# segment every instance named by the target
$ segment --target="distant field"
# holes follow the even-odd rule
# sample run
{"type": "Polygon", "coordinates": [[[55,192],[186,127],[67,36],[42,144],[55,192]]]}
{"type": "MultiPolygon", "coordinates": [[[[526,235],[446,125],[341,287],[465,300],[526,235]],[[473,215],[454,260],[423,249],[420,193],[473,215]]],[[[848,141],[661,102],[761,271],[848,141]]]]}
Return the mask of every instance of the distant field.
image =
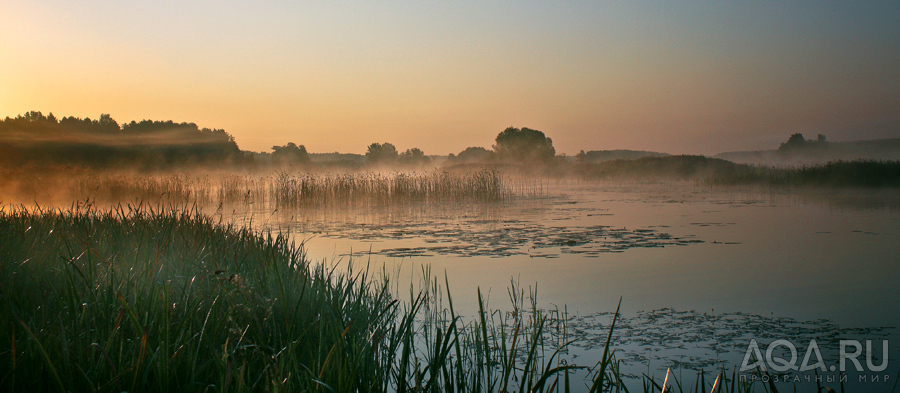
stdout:
{"type": "Polygon", "coordinates": [[[616,160],[595,164],[581,164],[574,171],[583,178],[600,179],[690,180],[713,184],[756,184],[776,186],[868,187],[900,187],[900,161],[839,161],[818,165],[784,168],[734,163],[726,160],[701,156],[670,156],[666,157],[646,157],[634,160],[616,160]]]}
{"type": "Polygon", "coordinates": [[[792,151],[764,150],[727,152],[715,155],[714,157],[739,163],[781,166],[796,166],[824,164],[835,161],[864,161],[868,160],[881,161],[900,161],[900,137],[887,139],[841,142],[828,142],[823,146],[806,149],[796,149],[792,151]]]}

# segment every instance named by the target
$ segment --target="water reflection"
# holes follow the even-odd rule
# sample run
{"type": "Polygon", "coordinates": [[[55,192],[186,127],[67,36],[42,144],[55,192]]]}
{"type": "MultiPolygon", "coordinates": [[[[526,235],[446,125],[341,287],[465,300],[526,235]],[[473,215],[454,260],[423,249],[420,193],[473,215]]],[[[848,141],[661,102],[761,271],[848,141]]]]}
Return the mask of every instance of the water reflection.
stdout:
{"type": "MultiPolygon", "coordinates": [[[[833,348],[841,337],[861,339],[889,338],[897,341],[900,307],[896,294],[900,273],[900,195],[886,191],[830,190],[778,190],[755,188],[719,188],[679,184],[621,184],[563,183],[548,187],[547,194],[497,203],[426,203],[322,209],[290,209],[258,205],[251,212],[234,210],[230,217],[237,222],[291,232],[315,260],[334,264],[373,263],[412,284],[423,264],[448,275],[456,307],[467,317],[474,316],[476,290],[480,288],[500,306],[510,278],[539,287],[539,301],[549,307],[565,307],[573,318],[569,326],[578,340],[570,355],[584,359],[600,356],[590,349],[604,337],[604,315],[623,297],[624,320],[617,335],[622,357],[638,364],[626,372],[638,374],[671,366],[694,368],[738,365],[749,338],[804,340],[817,337],[823,347],[833,348]]],[[[896,359],[899,343],[890,350],[896,359]]]]}

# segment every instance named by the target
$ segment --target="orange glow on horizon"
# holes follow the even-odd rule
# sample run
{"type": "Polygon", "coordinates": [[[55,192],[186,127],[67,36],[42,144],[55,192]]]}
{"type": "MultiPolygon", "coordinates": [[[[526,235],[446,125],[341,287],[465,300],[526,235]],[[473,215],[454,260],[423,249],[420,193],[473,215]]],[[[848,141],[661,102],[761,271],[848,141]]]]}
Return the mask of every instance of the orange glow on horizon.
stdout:
{"type": "Polygon", "coordinates": [[[429,154],[456,153],[469,146],[490,147],[496,134],[509,126],[540,129],[553,139],[558,152],[574,154],[580,150],[629,149],[712,154],[723,151],[773,148],[792,132],[827,133],[833,140],[897,136],[900,84],[893,73],[900,65],[895,36],[887,38],[877,26],[891,26],[896,17],[877,9],[856,19],[832,20],[826,16],[841,9],[795,14],[796,20],[780,20],[771,8],[799,6],[721,4],[709,7],[714,17],[688,7],[671,10],[636,4],[520,5],[513,10],[497,5],[426,5],[411,3],[397,9],[362,4],[352,7],[273,4],[270,8],[223,5],[213,9],[190,4],[177,11],[153,5],[108,5],[91,3],[79,8],[67,5],[12,4],[0,19],[0,51],[6,55],[0,66],[0,116],[15,116],[32,109],[61,116],[95,117],[108,112],[120,123],[145,119],[196,122],[200,127],[222,128],[234,136],[243,150],[264,151],[290,141],[306,145],[310,152],[363,152],[370,142],[391,142],[401,149],[419,147],[429,154]],[[870,31],[847,35],[842,24],[865,24],[870,31]],[[728,18],[747,15],[739,24],[728,18]]]}

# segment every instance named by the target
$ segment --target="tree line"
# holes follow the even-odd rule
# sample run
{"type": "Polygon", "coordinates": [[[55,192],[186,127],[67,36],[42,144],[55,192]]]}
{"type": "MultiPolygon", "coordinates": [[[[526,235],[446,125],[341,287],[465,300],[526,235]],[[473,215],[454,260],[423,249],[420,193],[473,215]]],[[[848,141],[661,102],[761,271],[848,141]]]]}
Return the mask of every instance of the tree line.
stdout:
{"type": "MultiPolygon", "coordinates": [[[[37,110],[13,118],[7,117],[0,121],[0,165],[9,167],[24,166],[68,165],[96,168],[124,167],[142,169],[162,169],[185,166],[254,166],[301,167],[313,165],[311,156],[304,145],[291,142],[281,146],[272,146],[270,153],[254,153],[241,151],[231,135],[220,129],[199,128],[196,124],[146,120],[120,124],[108,114],[102,114],[96,119],[72,117],[57,118],[52,113],[45,115],[37,110]]],[[[534,129],[509,127],[497,135],[492,149],[471,146],[457,154],[450,154],[446,164],[507,162],[550,163],[555,160],[555,150],[550,139],[542,132],[534,129]]],[[[420,148],[411,148],[401,152],[391,143],[370,143],[364,156],[364,165],[375,167],[423,168],[435,164],[434,157],[427,156],[420,148]]]]}
{"type": "Polygon", "coordinates": [[[57,118],[51,113],[46,116],[36,110],[13,118],[7,117],[0,122],[0,164],[8,166],[51,165],[71,165],[91,168],[128,167],[143,169],[157,169],[190,165],[238,165],[247,163],[247,158],[238,147],[233,137],[221,129],[199,128],[196,124],[146,120],[119,125],[109,114],[103,114],[97,119],[70,117],[57,118]]]}
{"type": "MultiPolygon", "coordinates": [[[[521,162],[533,164],[549,164],[555,160],[556,154],[551,140],[542,131],[526,128],[509,127],[497,135],[492,151],[482,147],[469,147],[457,154],[450,154],[447,161],[451,164],[503,162],[521,162]]],[[[369,145],[366,154],[367,162],[374,163],[398,163],[405,166],[427,165],[431,160],[418,148],[408,149],[400,154],[392,143],[374,143],[369,145]]]]}

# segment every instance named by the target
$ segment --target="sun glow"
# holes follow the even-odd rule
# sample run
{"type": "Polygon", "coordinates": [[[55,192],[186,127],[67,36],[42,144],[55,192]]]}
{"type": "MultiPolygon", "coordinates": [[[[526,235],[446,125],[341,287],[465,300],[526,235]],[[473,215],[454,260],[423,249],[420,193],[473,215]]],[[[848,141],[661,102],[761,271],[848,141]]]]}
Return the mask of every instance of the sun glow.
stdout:
{"type": "Polygon", "coordinates": [[[237,4],[194,4],[169,7],[151,4],[109,4],[97,1],[80,4],[7,4],[2,20],[0,48],[6,59],[0,66],[0,116],[13,116],[31,110],[84,117],[108,113],[121,122],[144,119],[186,121],[231,132],[243,149],[263,151],[291,140],[316,151],[362,152],[373,141],[391,141],[402,148],[420,147],[430,154],[455,153],[469,146],[489,146],[497,132],[511,125],[540,129],[552,135],[560,152],[573,154],[582,149],[642,149],[681,153],[714,153],[730,149],[766,148],[795,132],[825,132],[839,140],[893,136],[900,122],[893,110],[900,99],[900,84],[892,73],[900,67],[897,35],[888,33],[900,14],[876,5],[854,7],[727,3],[695,7],[605,3],[486,5],[432,5],[408,3],[398,7],[362,3],[350,5],[298,5],[279,2],[262,7],[237,4]]]}

